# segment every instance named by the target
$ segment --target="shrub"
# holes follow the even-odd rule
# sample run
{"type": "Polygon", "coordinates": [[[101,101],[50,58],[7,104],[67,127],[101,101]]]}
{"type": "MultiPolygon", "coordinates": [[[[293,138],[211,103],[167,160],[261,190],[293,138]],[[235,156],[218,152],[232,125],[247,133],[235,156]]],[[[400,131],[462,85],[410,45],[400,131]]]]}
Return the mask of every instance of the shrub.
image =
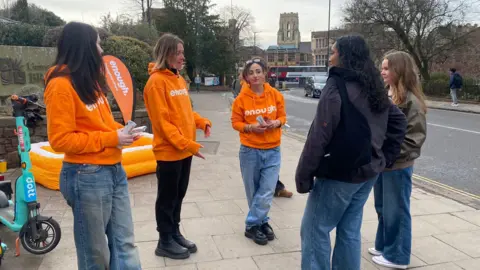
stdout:
{"type": "MultiPolygon", "coordinates": [[[[449,75],[445,73],[433,73],[430,80],[422,82],[424,92],[427,96],[445,98],[450,98],[449,75]]],[[[480,101],[480,85],[475,79],[469,78],[464,77],[462,90],[459,92],[457,94],[459,98],[465,100],[469,100],[480,101]]]]}
{"type": "Polygon", "coordinates": [[[2,23],[0,29],[0,45],[21,46],[34,46],[38,47],[42,46],[43,38],[48,29],[48,27],[41,25],[35,25],[20,23],[7,23],[9,24],[2,23]]]}
{"type": "MultiPolygon", "coordinates": [[[[42,46],[47,47],[56,47],[58,40],[59,37],[63,28],[63,26],[59,26],[52,28],[48,29],[43,37],[43,39],[42,46]]],[[[101,28],[97,28],[97,31],[99,35],[101,40],[103,40],[107,39],[110,35],[106,30],[101,28]]]]}
{"type": "Polygon", "coordinates": [[[148,65],[151,60],[151,54],[152,48],[147,44],[133,38],[118,36],[111,36],[102,42],[102,46],[104,50],[104,55],[112,55],[122,60],[129,70],[133,78],[136,89],[137,89],[143,92],[144,87],[149,77],[148,70],[148,65]]]}

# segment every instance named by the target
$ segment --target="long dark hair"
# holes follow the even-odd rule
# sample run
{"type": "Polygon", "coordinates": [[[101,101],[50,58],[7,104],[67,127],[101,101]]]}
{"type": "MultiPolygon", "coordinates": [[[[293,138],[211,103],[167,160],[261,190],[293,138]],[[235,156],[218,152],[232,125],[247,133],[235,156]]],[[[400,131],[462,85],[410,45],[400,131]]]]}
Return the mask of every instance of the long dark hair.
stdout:
{"type": "Polygon", "coordinates": [[[105,67],[102,58],[97,48],[98,33],[93,27],[87,24],[76,22],[70,22],[64,26],[59,38],[57,45],[57,56],[54,63],[55,67],[46,80],[46,85],[53,78],[64,76],[70,76],[74,88],[80,98],[85,104],[90,105],[97,102],[98,96],[101,92],[106,92],[108,89],[105,78],[105,67]]]}
{"type": "Polygon", "coordinates": [[[354,72],[356,79],[361,86],[361,91],[365,93],[368,99],[372,112],[378,113],[382,112],[389,107],[390,104],[387,92],[381,79],[380,72],[371,58],[370,54],[370,50],[365,40],[361,36],[355,35],[349,35],[338,38],[335,45],[339,55],[339,65],[343,68],[354,72]]]}

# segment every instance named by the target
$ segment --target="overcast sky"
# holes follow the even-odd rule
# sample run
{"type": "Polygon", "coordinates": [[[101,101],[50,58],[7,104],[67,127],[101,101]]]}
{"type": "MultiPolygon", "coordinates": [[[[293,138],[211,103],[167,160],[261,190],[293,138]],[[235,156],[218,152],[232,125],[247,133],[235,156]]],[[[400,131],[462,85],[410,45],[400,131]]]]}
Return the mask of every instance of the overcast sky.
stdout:
{"type": "MultiPolygon", "coordinates": [[[[255,29],[259,32],[257,35],[257,44],[265,48],[271,45],[275,45],[279,22],[279,14],[285,12],[297,12],[299,16],[300,23],[299,23],[302,41],[310,41],[310,31],[326,30],[328,19],[328,0],[229,0],[212,0],[212,3],[217,5],[216,10],[231,4],[240,6],[250,11],[255,19],[255,29]]],[[[29,2],[43,7],[53,12],[68,22],[74,20],[98,25],[102,15],[108,14],[109,12],[113,15],[131,13],[135,5],[131,5],[137,0],[29,0],[29,2]]],[[[341,10],[342,6],[346,0],[332,0],[331,27],[338,26],[341,22],[341,10]]],[[[161,0],[157,0],[158,2],[157,7],[161,7],[161,0]]]]}

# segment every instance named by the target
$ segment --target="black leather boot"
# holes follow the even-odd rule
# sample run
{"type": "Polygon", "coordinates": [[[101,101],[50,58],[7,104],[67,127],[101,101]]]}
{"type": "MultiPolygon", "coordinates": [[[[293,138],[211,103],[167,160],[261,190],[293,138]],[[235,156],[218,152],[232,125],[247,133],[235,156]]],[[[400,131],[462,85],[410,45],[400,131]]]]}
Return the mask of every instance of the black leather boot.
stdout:
{"type": "Polygon", "coordinates": [[[266,245],[268,242],[267,236],[263,233],[260,227],[261,226],[255,226],[249,229],[246,229],[245,234],[246,237],[252,239],[256,244],[261,245],[266,245]]]}
{"type": "Polygon", "coordinates": [[[190,253],[187,248],[184,247],[177,243],[173,238],[173,233],[160,233],[160,239],[159,239],[155,253],[158,256],[167,257],[173,259],[187,259],[190,255],[190,253]]]}
{"type": "Polygon", "coordinates": [[[175,233],[173,234],[173,238],[177,243],[183,247],[187,248],[190,253],[193,253],[197,252],[197,247],[195,243],[184,238],[180,231],[179,227],[178,225],[175,229],[175,233]]]}
{"type": "Polygon", "coordinates": [[[270,241],[274,240],[275,236],[273,229],[268,223],[265,223],[260,226],[261,230],[265,235],[269,241],[270,241]]]}

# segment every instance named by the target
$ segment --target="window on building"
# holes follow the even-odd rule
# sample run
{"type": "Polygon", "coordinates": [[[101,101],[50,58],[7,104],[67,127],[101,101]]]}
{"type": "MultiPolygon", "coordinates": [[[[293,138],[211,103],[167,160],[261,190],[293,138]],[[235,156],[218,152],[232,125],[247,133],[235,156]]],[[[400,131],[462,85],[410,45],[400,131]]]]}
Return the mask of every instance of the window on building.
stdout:
{"type": "Polygon", "coordinates": [[[291,28],[291,27],[290,23],[287,23],[287,30],[290,30],[291,28]]]}
{"type": "Polygon", "coordinates": [[[321,48],[318,46],[320,46],[320,42],[318,41],[321,41],[317,38],[316,40],[315,38],[315,45],[316,43],[315,48],[319,49],[317,48],[321,48]]]}
{"type": "Polygon", "coordinates": [[[270,62],[275,62],[275,57],[273,53],[268,53],[267,57],[267,61],[270,62]]]}
{"type": "Polygon", "coordinates": [[[291,36],[291,32],[289,31],[287,31],[287,37],[289,40],[291,36]]]}
{"type": "Polygon", "coordinates": [[[276,61],[280,62],[284,62],[284,53],[278,53],[277,56],[277,57],[278,60],[276,61]]]}
{"type": "Polygon", "coordinates": [[[321,40],[320,38],[320,47],[322,48],[326,48],[328,46],[326,38],[322,38],[321,40]]]}
{"type": "Polygon", "coordinates": [[[316,55],[315,58],[315,65],[320,66],[326,66],[327,62],[327,56],[325,55],[316,55]]]}
{"type": "Polygon", "coordinates": [[[296,57],[295,58],[295,53],[288,53],[288,61],[290,62],[294,62],[296,57]]]}

